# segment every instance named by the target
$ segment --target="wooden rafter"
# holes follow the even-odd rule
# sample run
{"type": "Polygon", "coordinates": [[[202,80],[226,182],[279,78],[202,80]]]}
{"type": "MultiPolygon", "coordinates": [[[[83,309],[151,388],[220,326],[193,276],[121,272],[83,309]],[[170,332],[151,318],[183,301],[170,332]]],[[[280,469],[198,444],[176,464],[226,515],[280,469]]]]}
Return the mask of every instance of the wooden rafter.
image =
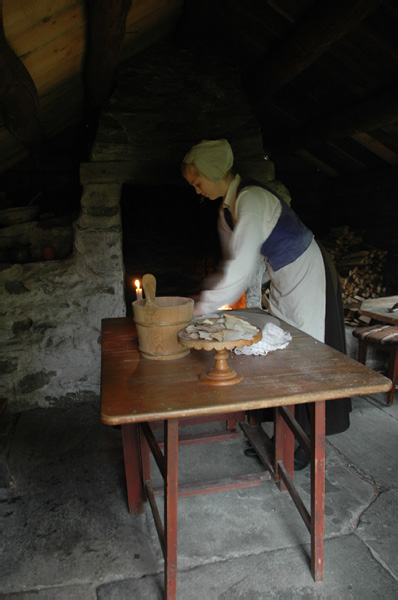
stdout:
{"type": "Polygon", "coordinates": [[[303,148],[308,149],[320,143],[354,135],[361,132],[369,132],[398,120],[398,85],[389,89],[378,92],[362,100],[356,104],[344,108],[332,114],[305,124],[291,130],[284,135],[279,135],[277,139],[269,141],[268,151],[273,155],[289,154],[303,148]]]}
{"type": "Polygon", "coordinates": [[[397,184],[397,171],[389,166],[383,169],[373,170],[370,171],[366,170],[356,173],[350,173],[349,175],[325,179],[325,183],[322,187],[322,195],[326,198],[361,196],[365,194],[376,192],[383,195],[390,196],[396,192],[397,184]]]}
{"type": "MultiPolygon", "coordinates": [[[[286,39],[282,40],[266,57],[255,66],[252,83],[255,83],[256,104],[258,109],[279,90],[292,80],[316,60],[335,43],[362,20],[366,17],[380,4],[381,0],[335,0],[331,2],[319,2],[310,10],[308,14],[293,27],[286,39]]],[[[250,88],[250,75],[248,84],[250,88]]]]}
{"type": "Polygon", "coordinates": [[[297,151],[297,156],[301,157],[301,158],[310,163],[313,164],[316,169],[324,173],[330,177],[339,177],[340,173],[320,159],[314,155],[304,150],[297,151]]]}
{"type": "Polygon", "coordinates": [[[374,139],[366,133],[358,133],[351,136],[353,139],[366,148],[371,152],[375,154],[391,165],[398,166],[398,153],[394,152],[388,148],[383,144],[374,139]]]}

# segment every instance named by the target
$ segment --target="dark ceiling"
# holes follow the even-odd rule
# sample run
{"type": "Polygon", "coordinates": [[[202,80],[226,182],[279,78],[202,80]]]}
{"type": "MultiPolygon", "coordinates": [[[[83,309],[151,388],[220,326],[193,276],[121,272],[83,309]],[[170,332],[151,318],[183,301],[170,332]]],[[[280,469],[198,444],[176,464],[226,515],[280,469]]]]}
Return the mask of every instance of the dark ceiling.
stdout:
{"type": "Polygon", "coordinates": [[[247,1],[221,0],[186,1],[178,32],[181,43],[201,42],[235,64],[240,69],[242,85],[250,100],[261,126],[265,151],[276,161],[280,172],[321,172],[332,178],[387,170],[398,165],[398,3],[393,0],[336,0],[332,2],[301,0],[247,1]]]}

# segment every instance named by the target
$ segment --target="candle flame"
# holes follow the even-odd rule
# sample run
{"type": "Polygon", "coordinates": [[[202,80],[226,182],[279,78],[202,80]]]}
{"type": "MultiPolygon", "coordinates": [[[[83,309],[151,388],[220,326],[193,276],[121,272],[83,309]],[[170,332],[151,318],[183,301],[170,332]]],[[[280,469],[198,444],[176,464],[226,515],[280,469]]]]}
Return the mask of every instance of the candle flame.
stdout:
{"type": "Polygon", "coordinates": [[[139,289],[141,287],[140,284],[140,282],[137,278],[134,283],[137,289],[139,289]]]}

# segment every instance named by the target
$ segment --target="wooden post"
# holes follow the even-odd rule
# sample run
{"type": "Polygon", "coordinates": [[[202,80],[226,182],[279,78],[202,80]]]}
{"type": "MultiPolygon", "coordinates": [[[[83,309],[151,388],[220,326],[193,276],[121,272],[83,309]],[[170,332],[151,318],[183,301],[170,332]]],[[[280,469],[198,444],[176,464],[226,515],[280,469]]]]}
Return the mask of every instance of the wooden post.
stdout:
{"type": "MultiPolygon", "coordinates": [[[[279,462],[282,462],[285,468],[287,473],[293,482],[294,476],[294,435],[282,416],[279,407],[276,407],[274,413],[275,433],[274,431],[275,449],[275,461],[274,465],[275,479],[279,484],[280,491],[286,490],[287,488],[280,472],[279,462]]],[[[292,415],[294,418],[295,407],[293,405],[286,408],[292,415]]]]}
{"type": "Polygon", "coordinates": [[[132,4],[132,0],[87,0],[88,37],[87,42],[87,54],[84,77],[85,93],[85,113],[86,124],[92,128],[96,127],[98,117],[101,106],[109,96],[112,90],[113,80],[120,49],[124,39],[126,27],[126,19],[132,4]]]}
{"type": "Polygon", "coordinates": [[[325,401],[321,401],[310,404],[311,416],[311,525],[311,571],[315,582],[322,581],[323,577],[324,559],[324,517],[325,495],[325,401]]]}
{"type": "Polygon", "coordinates": [[[44,139],[42,128],[38,119],[38,107],[39,103],[37,89],[28,71],[9,46],[6,39],[3,24],[2,1],[0,0],[0,103],[4,112],[7,126],[10,132],[34,152],[44,139]]]}
{"type": "Polygon", "coordinates": [[[179,419],[171,419],[164,422],[165,453],[166,469],[164,504],[165,556],[165,590],[167,599],[175,600],[177,596],[177,527],[178,519],[177,515],[178,501],[178,435],[179,419]]]}
{"type": "Polygon", "coordinates": [[[122,433],[124,460],[129,510],[131,514],[137,514],[144,511],[143,500],[144,502],[144,492],[140,460],[139,435],[139,429],[137,424],[131,423],[122,425],[122,433]]]}

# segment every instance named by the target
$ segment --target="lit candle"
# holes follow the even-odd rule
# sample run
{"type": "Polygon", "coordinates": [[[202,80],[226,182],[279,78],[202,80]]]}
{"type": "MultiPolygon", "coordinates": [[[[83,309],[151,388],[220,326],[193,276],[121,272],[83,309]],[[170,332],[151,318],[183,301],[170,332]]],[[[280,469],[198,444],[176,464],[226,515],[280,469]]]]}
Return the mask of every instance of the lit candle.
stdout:
{"type": "Polygon", "coordinates": [[[142,289],[140,286],[140,282],[138,279],[134,281],[136,288],[136,298],[137,300],[141,300],[142,298],[142,289]]]}

